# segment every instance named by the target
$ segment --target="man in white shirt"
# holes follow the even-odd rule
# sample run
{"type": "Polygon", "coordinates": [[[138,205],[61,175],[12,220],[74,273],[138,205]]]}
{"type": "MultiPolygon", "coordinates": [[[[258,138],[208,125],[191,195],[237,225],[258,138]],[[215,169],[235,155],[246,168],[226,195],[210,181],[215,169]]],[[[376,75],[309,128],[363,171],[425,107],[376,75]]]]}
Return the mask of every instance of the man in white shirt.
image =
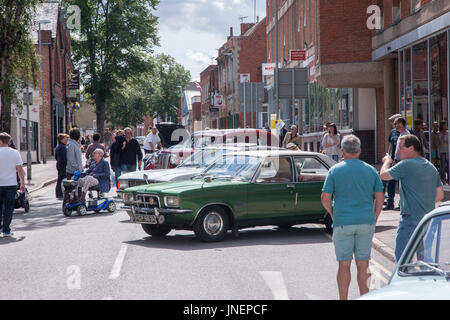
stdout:
{"type": "Polygon", "coordinates": [[[162,148],[161,141],[159,135],[158,135],[156,127],[153,127],[152,130],[147,136],[144,142],[143,146],[145,153],[145,154],[152,153],[156,151],[157,151],[157,147],[162,148]]]}
{"type": "Polygon", "coordinates": [[[16,190],[17,188],[17,180],[16,171],[19,175],[21,184],[20,185],[20,191],[25,192],[24,172],[22,166],[23,162],[18,151],[11,148],[8,145],[11,139],[9,134],[2,132],[0,135],[0,161],[2,168],[2,173],[0,176],[0,229],[2,229],[3,235],[5,238],[13,235],[10,228],[14,207],[16,190]]]}

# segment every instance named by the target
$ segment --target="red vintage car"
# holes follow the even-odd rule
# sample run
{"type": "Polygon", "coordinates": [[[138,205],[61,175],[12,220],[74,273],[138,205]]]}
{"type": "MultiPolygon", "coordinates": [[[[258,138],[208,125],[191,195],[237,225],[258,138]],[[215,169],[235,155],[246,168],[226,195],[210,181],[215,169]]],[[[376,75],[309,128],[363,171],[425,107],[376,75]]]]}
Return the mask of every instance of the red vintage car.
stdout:
{"type": "Polygon", "coordinates": [[[174,168],[185,159],[197,150],[214,144],[227,145],[248,143],[253,145],[277,147],[279,146],[279,139],[274,135],[263,129],[218,129],[216,130],[206,130],[194,132],[190,137],[181,143],[163,150],[159,153],[156,165],[157,169],[174,168]]]}

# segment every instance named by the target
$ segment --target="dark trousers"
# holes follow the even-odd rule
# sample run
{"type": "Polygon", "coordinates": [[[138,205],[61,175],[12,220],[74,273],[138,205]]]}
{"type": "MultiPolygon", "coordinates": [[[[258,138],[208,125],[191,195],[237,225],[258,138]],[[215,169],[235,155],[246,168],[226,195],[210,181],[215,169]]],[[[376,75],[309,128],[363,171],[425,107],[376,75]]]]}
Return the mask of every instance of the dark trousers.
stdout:
{"type": "Polygon", "coordinates": [[[67,173],[66,171],[66,176],[67,180],[72,180],[73,176],[74,178],[74,173],[67,173]]]}
{"type": "Polygon", "coordinates": [[[4,233],[10,233],[10,226],[12,219],[14,208],[15,201],[15,197],[17,186],[0,186],[0,229],[2,229],[4,233]]]}
{"type": "Polygon", "coordinates": [[[66,168],[63,166],[57,165],[58,178],[55,191],[56,193],[56,197],[59,198],[63,197],[63,192],[61,186],[62,180],[66,178],[66,168]]]}
{"type": "Polygon", "coordinates": [[[397,180],[391,180],[387,182],[387,193],[388,197],[387,202],[388,204],[391,203],[393,204],[394,202],[395,193],[396,189],[397,180]]]}

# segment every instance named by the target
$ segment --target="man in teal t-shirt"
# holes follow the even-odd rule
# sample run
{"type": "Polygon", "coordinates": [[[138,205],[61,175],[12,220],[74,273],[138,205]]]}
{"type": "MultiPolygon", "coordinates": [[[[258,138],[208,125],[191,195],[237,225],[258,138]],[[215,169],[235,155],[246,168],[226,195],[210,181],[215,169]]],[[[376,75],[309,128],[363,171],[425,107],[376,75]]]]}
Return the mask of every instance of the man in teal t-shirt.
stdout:
{"type": "Polygon", "coordinates": [[[412,234],[424,215],[431,211],[435,208],[435,203],[443,200],[444,194],[442,183],[439,174],[433,164],[421,156],[422,148],[420,141],[415,135],[407,135],[399,138],[398,143],[398,152],[401,162],[389,169],[393,159],[387,154],[383,159],[383,165],[380,171],[381,180],[400,180],[400,202],[401,218],[397,232],[395,254],[397,262],[398,262],[412,234]]]}
{"type": "Polygon", "coordinates": [[[332,167],[328,174],[322,190],[322,203],[327,211],[333,216],[333,241],[339,266],[337,278],[340,299],[347,299],[351,277],[350,268],[354,255],[358,273],[358,283],[361,295],[368,293],[369,263],[373,237],[376,223],[384,202],[383,184],[375,168],[360,160],[359,156],[361,151],[360,141],[355,135],[346,135],[341,142],[344,161],[332,167]],[[374,197],[376,201],[374,206],[374,197]]]}

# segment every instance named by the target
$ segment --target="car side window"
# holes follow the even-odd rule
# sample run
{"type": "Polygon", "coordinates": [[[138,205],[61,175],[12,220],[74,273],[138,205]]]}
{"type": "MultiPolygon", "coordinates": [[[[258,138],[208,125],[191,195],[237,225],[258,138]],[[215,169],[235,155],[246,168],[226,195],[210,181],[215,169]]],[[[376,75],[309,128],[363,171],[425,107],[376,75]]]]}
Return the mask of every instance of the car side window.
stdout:
{"type": "Polygon", "coordinates": [[[294,159],[294,163],[298,182],[315,182],[319,181],[323,182],[327,178],[328,170],[320,161],[313,157],[299,157],[294,159]]]}
{"type": "Polygon", "coordinates": [[[292,177],[291,163],[290,158],[266,158],[262,166],[258,177],[256,181],[258,183],[281,183],[292,182],[293,178],[292,177]]]}

